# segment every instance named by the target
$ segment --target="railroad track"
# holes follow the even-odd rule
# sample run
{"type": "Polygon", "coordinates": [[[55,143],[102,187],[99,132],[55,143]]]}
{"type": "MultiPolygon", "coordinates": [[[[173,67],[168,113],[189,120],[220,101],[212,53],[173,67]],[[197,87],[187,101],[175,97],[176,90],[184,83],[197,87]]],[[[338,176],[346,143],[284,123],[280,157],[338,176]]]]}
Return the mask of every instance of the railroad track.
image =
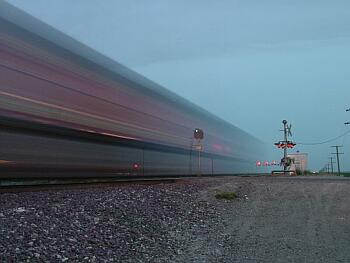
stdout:
{"type": "Polygon", "coordinates": [[[55,190],[76,188],[93,187],[101,187],[125,184],[149,184],[172,183],[178,182],[178,181],[192,178],[207,177],[230,176],[252,177],[265,176],[261,174],[230,174],[232,175],[225,174],[223,175],[203,175],[199,176],[193,175],[159,176],[124,176],[102,177],[74,178],[27,178],[19,179],[17,178],[13,179],[9,178],[5,179],[0,179],[0,193],[9,192],[32,191],[39,191],[47,189],[50,190],[55,189],[55,190]]]}
{"type": "Polygon", "coordinates": [[[0,180],[0,193],[19,192],[33,191],[54,190],[61,190],[81,188],[102,187],[119,185],[128,184],[151,184],[170,183],[174,183],[185,177],[169,177],[165,178],[153,177],[146,178],[94,178],[80,179],[53,179],[19,180],[0,180]]]}

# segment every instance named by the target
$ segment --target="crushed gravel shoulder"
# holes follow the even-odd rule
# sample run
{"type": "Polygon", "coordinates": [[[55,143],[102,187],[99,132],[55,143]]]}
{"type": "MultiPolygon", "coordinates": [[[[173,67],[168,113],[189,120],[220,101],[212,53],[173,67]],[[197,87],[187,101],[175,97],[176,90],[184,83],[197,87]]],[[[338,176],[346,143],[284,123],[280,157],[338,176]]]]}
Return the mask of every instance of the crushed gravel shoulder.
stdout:
{"type": "Polygon", "coordinates": [[[309,178],[261,177],[217,177],[188,179],[171,184],[141,185],[136,184],[105,187],[0,194],[0,262],[350,262],[350,180],[341,180],[337,177],[326,178],[316,177],[309,178]],[[234,192],[238,195],[237,199],[230,201],[215,198],[215,194],[223,191],[234,192]]]}

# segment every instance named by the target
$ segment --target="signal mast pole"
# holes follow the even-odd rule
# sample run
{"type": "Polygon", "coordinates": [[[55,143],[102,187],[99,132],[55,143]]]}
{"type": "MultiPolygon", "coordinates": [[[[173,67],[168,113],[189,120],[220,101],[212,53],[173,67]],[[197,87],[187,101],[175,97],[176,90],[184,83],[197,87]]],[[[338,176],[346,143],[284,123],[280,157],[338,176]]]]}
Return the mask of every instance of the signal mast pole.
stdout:
{"type": "Polygon", "coordinates": [[[287,171],[287,161],[286,163],[287,157],[287,149],[288,137],[287,139],[288,135],[287,131],[288,127],[287,124],[287,120],[283,120],[284,128],[284,173],[288,172],[287,171]]]}
{"type": "Polygon", "coordinates": [[[203,130],[199,129],[200,128],[195,128],[194,131],[194,139],[198,140],[197,141],[197,144],[195,146],[198,151],[198,176],[202,175],[201,174],[201,152],[203,149],[203,145],[202,147],[201,141],[204,137],[204,133],[203,130]]]}
{"type": "Polygon", "coordinates": [[[283,157],[281,161],[281,166],[283,163],[284,169],[284,173],[286,174],[288,170],[287,169],[291,164],[292,161],[291,158],[288,158],[287,153],[287,148],[293,148],[296,144],[291,141],[288,141],[288,136],[292,136],[291,129],[291,125],[288,126],[287,124],[288,124],[287,120],[283,120],[282,122],[284,126],[282,131],[284,132],[284,140],[273,144],[279,148],[282,148],[284,151],[283,157]]]}

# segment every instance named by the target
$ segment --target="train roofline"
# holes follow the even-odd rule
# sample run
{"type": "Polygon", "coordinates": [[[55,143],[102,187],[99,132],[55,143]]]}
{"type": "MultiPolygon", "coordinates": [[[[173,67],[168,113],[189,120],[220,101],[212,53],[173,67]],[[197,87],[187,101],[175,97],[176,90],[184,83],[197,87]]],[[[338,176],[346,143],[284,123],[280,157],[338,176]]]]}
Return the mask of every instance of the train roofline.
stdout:
{"type": "Polygon", "coordinates": [[[261,140],[226,121],[197,105],[145,77],[131,70],[119,63],[73,38],[14,6],[4,1],[0,1],[0,18],[1,18],[30,33],[46,41],[39,43],[50,48],[63,49],[67,52],[65,57],[68,58],[67,54],[80,59],[74,60],[74,63],[80,64],[85,68],[99,68],[99,73],[103,72],[109,78],[113,78],[113,74],[127,82],[134,83],[133,87],[139,90],[146,89],[156,96],[171,103],[181,107],[192,114],[194,113],[203,119],[208,118],[217,123],[235,130],[260,143],[263,144],[261,140]]]}

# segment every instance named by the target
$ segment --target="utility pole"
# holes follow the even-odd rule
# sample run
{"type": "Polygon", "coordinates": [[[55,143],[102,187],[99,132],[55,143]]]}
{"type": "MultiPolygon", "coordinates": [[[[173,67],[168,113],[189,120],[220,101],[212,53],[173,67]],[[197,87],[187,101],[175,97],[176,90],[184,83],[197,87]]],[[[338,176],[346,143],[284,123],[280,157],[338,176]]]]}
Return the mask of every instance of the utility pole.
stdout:
{"type": "Polygon", "coordinates": [[[333,163],[334,165],[333,157],[329,157],[330,160],[331,170],[332,175],[334,172],[334,168],[333,163]]]}
{"type": "Polygon", "coordinates": [[[340,166],[339,155],[341,154],[345,154],[343,153],[339,153],[339,148],[344,146],[338,145],[335,146],[331,146],[331,147],[336,148],[336,153],[332,153],[332,154],[336,154],[337,160],[338,172],[338,176],[340,176],[340,166]]]}

